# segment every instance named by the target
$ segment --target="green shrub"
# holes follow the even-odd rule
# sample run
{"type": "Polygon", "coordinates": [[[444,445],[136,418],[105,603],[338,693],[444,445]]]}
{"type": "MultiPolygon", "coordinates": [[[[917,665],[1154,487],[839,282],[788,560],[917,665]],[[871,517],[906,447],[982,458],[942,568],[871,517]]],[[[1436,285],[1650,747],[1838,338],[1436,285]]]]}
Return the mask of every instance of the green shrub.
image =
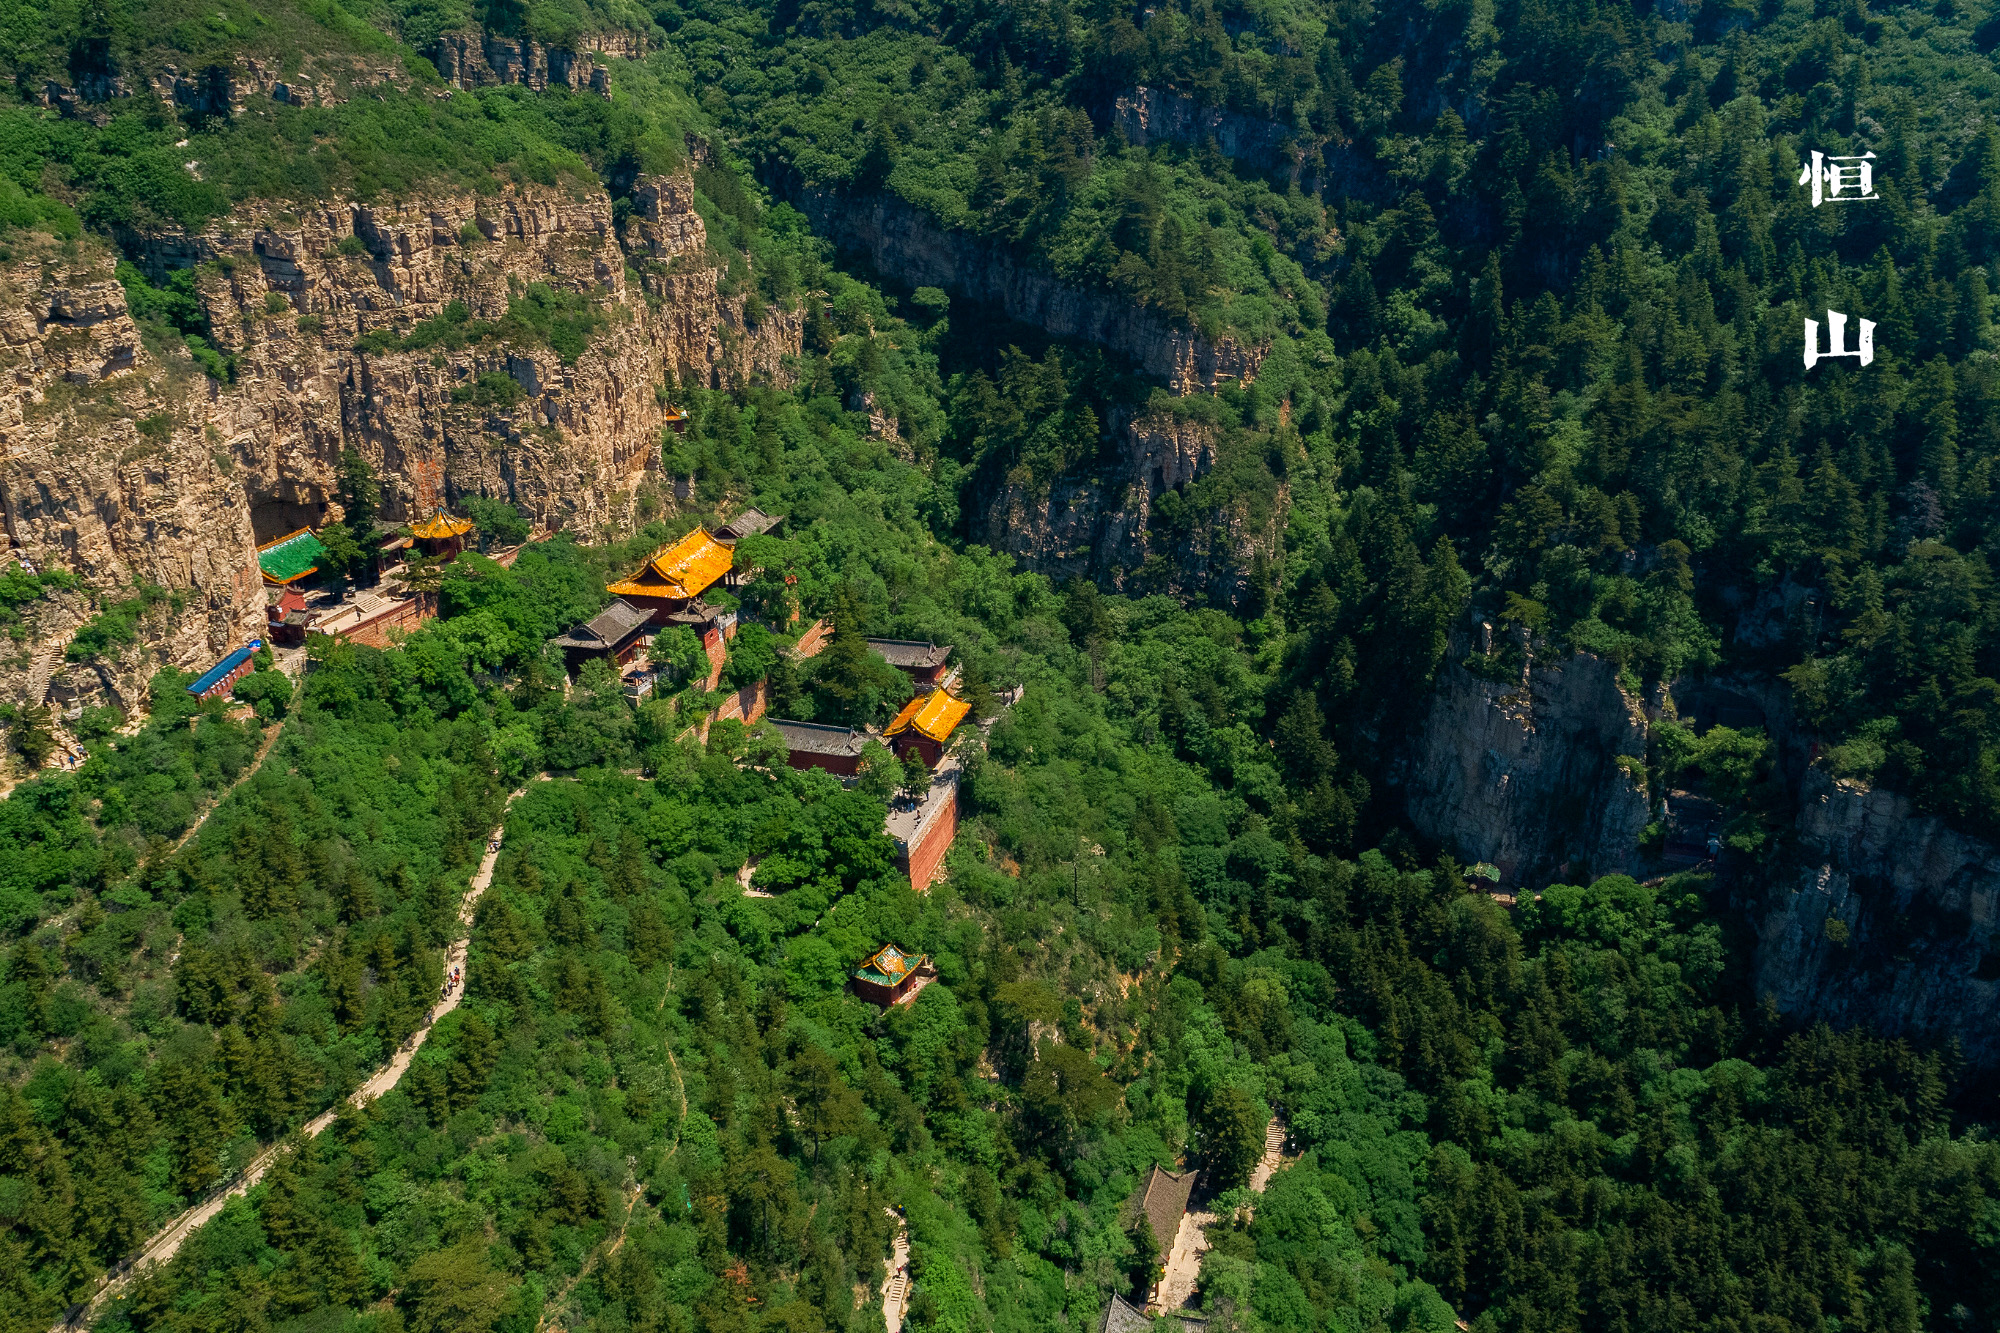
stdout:
{"type": "Polygon", "coordinates": [[[473,383],[456,386],[452,391],[452,402],[482,407],[506,409],[518,404],[526,397],[525,391],[513,377],[503,372],[490,371],[481,373],[473,383]]]}

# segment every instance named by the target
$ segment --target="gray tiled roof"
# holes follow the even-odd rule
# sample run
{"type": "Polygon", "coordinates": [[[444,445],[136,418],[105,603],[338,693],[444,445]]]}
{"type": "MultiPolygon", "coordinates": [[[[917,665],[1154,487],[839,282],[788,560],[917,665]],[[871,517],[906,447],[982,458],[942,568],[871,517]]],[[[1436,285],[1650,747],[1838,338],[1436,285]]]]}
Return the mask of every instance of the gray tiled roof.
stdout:
{"type": "Polygon", "coordinates": [[[645,625],[651,614],[647,609],[634,606],[621,598],[614,601],[594,618],[556,641],[560,645],[574,647],[609,647],[622,642],[645,625]]]}
{"type": "Polygon", "coordinates": [[[714,531],[713,535],[718,541],[731,542],[767,532],[783,521],[783,516],[769,515],[754,507],[744,510],[714,531]]]}
{"type": "Polygon", "coordinates": [[[1151,1322],[1144,1313],[1114,1293],[1106,1309],[1098,1333],[1142,1333],[1150,1328],[1151,1322]]]}
{"type": "Polygon", "coordinates": [[[1195,1181],[1195,1171],[1172,1173],[1156,1165],[1151,1168],[1139,1198],[1139,1207],[1147,1216],[1162,1254],[1171,1251],[1195,1181]]]}
{"type": "Polygon", "coordinates": [[[768,719],[781,735],[790,751],[840,756],[859,755],[869,737],[853,728],[779,719],[768,719]]]}
{"type": "Polygon", "coordinates": [[[866,640],[868,647],[894,666],[903,669],[919,669],[940,666],[947,660],[951,651],[950,645],[939,645],[926,641],[912,641],[871,638],[866,640]]]}

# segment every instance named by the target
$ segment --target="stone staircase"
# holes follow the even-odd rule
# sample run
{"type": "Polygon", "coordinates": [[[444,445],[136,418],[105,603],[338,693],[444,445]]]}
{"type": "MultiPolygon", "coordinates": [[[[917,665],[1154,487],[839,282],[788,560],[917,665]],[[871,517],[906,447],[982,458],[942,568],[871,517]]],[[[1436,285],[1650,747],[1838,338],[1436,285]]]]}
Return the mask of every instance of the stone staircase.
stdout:
{"type": "Polygon", "coordinates": [[[1282,1121],[1274,1116],[1267,1127],[1264,1145],[1264,1153],[1267,1158],[1274,1158],[1282,1155],[1282,1150],[1289,1134],[1282,1121]]]}
{"type": "Polygon", "coordinates": [[[53,673],[67,646],[67,637],[61,640],[49,642],[38,649],[30,665],[25,704],[31,708],[40,707],[44,701],[53,673]]]}

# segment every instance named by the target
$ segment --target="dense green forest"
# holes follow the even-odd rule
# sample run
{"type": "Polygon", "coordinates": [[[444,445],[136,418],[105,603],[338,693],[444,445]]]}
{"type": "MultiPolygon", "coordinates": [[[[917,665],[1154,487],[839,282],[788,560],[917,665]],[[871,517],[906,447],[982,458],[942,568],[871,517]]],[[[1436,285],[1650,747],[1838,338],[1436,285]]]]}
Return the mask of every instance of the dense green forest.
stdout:
{"type": "MultiPolygon", "coordinates": [[[[891,1204],[909,1219],[915,1330],[1092,1328],[1112,1293],[1139,1298],[1151,1267],[1126,1201],[1152,1163],[1202,1167],[1217,1216],[1198,1301],[1218,1330],[1973,1329],[2000,1327],[2000,1164],[1988,1087],[1947,1048],[1789,1024],[1752,989],[1746,900],[1785,875],[1787,782],[1763,737],[1656,727],[1649,772],[1697,784],[1735,814],[1726,887],[1705,874],[1540,885],[1509,913],[1400,823],[1385,776],[1467,609],[1616,661],[1634,691],[1723,666],[1782,673],[1832,772],[1894,787],[1971,832],[2000,829],[2000,701],[1989,553],[1994,531],[2000,21],[1980,5],[1216,4],[467,3],[129,4],[0,4],[0,225],[77,244],[211,222],[245,200],[389,196],[424,183],[603,182],[624,207],[637,174],[687,168],[728,288],[805,314],[796,389],[664,386],[690,413],[661,461],[695,486],[680,512],[616,543],[536,542],[509,568],[468,553],[436,573],[441,617],[395,649],[322,649],[295,693],[261,670],[248,722],[158,677],[152,715],[128,735],[97,718],[85,765],[25,782],[0,803],[0,1328],[41,1333],[144,1237],[356,1086],[407,1036],[434,995],[467,878],[504,806],[505,848],[473,928],[467,1002],[437,1028],[397,1090],[308,1143],[96,1318],[116,1333],[496,1333],[878,1328],[891,1204]],[[766,676],[785,714],[878,722],[908,688],[858,648],[858,632],[952,643],[978,708],[948,878],[913,895],[881,833],[884,790],[789,770],[768,732],[716,723],[685,641],[674,694],[634,708],[603,671],[565,685],[545,641],[603,606],[603,583],[664,540],[752,501],[789,523],[741,552],[760,565],[724,688],[766,676]],[[1193,417],[1217,437],[1216,468],[1153,506],[1156,539],[1276,514],[1284,533],[1238,602],[1151,562],[1111,587],[1052,584],[980,544],[995,495],[1118,470],[1123,427],[1141,410],[1193,417]],[[1178,402],[1100,349],[1065,344],[835,251],[785,199],[889,199],[1063,281],[1262,352],[1255,379],[1178,402]],[[610,98],[502,86],[442,96],[430,43],[475,31],[556,44],[634,32],[650,54],[616,64],[610,98]],[[246,110],[144,96],[147,76],[243,58],[330,80],[343,100],[246,110]],[[1239,118],[1235,159],[1212,137],[1134,147],[1127,106],[1140,86],[1239,118]],[[941,980],[887,1015],[843,990],[848,969],[887,940],[932,955],[941,980]],[[1814,209],[1797,178],[1809,153],[1875,152],[1878,200],[1814,209]],[[1800,328],[1831,309],[1878,323],[1875,363],[1801,366],[1800,328]],[[1244,1148],[1277,1112],[1300,1156],[1253,1199],[1244,1148]],[[836,621],[836,648],[807,664],[785,654],[792,610],[836,621]],[[44,88],[118,81],[94,117],[45,110],[44,88]],[[864,397],[898,424],[893,443],[870,432],[864,397]]],[[[420,324],[393,344],[540,340],[572,360],[595,327],[571,295],[524,293],[505,321],[420,324]]],[[[132,307],[229,387],[185,280],[125,267],[132,307]]],[[[0,584],[4,624],[60,582],[12,572],[0,584]]],[[[145,591],[93,621],[107,643],[135,633],[145,591]]]]}

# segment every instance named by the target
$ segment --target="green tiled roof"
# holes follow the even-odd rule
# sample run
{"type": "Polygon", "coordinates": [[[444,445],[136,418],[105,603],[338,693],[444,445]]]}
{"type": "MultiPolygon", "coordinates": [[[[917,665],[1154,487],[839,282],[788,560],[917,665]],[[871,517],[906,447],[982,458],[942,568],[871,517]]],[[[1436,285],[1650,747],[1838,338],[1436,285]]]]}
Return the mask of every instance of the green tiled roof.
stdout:
{"type": "Polygon", "coordinates": [[[264,576],[277,583],[289,583],[313,571],[319,561],[328,555],[327,550],[310,529],[301,529],[258,549],[259,564],[264,576]]]}
{"type": "Polygon", "coordinates": [[[917,966],[922,957],[911,957],[892,944],[885,946],[867,960],[855,971],[854,976],[859,980],[886,985],[893,985],[899,982],[917,966]]]}

